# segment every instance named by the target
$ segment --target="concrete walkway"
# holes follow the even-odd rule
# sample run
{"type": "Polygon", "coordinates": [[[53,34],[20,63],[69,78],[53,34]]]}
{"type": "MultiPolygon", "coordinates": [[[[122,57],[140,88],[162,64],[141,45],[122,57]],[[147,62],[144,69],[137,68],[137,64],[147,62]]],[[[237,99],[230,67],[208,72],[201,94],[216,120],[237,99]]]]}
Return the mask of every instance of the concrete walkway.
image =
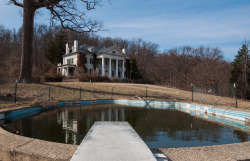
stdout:
{"type": "Polygon", "coordinates": [[[156,160],[151,151],[139,136],[129,124],[128,122],[95,122],[95,124],[93,125],[73,156],[72,161],[138,161],[156,161],[156,160]]]}

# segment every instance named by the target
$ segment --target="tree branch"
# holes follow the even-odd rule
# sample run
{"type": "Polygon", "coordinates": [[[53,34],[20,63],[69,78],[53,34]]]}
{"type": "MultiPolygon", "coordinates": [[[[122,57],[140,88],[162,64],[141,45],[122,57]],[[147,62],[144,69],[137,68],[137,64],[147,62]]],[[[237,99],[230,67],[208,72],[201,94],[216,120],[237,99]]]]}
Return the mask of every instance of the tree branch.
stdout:
{"type": "Polygon", "coordinates": [[[10,0],[10,3],[12,3],[17,6],[22,7],[23,7],[23,4],[18,2],[15,0],[10,0]]]}
{"type": "MultiPolygon", "coordinates": [[[[77,9],[74,4],[74,1],[66,1],[54,0],[58,2],[60,2],[59,1],[63,3],[59,3],[47,4],[50,5],[45,7],[49,10],[50,10],[52,16],[52,20],[58,20],[60,23],[62,27],[62,28],[67,29],[78,32],[96,32],[101,30],[103,26],[102,25],[100,22],[94,21],[90,19],[85,19],[85,12],[77,9]]],[[[95,0],[91,2],[81,0],[82,2],[86,4],[86,5],[87,10],[91,10],[96,8],[94,7],[99,3],[95,0]]],[[[43,0],[39,0],[41,1],[43,0]]]]}

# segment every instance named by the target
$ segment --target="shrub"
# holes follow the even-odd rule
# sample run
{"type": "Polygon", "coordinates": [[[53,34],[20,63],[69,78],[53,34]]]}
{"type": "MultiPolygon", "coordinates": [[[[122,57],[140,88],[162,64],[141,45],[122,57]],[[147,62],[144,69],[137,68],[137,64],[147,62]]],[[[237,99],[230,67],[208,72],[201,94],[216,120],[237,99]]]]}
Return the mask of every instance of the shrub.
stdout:
{"type": "Polygon", "coordinates": [[[84,74],[80,74],[78,77],[79,81],[82,82],[89,82],[90,80],[90,75],[86,73],[82,73],[84,74]]]}
{"type": "Polygon", "coordinates": [[[94,82],[110,82],[110,80],[108,76],[99,76],[95,73],[91,74],[85,73],[81,74],[78,76],[80,82],[91,82],[89,81],[94,82]]]}
{"type": "Polygon", "coordinates": [[[41,81],[41,77],[39,76],[32,76],[32,79],[34,83],[40,83],[41,81]]]}
{"type": "Polygon", "coordinates": [[[67,76],[68,79],[78,79],[78,75],[69,75],[71,76],[67,76]]]}
{"type": "Polygon", "coordinates": [[[101,82],[110,82],[110,78],[107,76],[99,76],[98,81],[101,82]]]}
{"type": "Polygon", "coordinates": [[[43,75],[41,80],[43,81],[41,82],[62,82],[63,76],[59,74],[55,74],[50,72],[48,73],[46,73],[43,75]]]}
{"type": "Polygon", "coordinates": [[[121,79],[117,77],[113,77],[112,79],[111,77],[111,82],[122,82],[122,80],[121,79]]]}

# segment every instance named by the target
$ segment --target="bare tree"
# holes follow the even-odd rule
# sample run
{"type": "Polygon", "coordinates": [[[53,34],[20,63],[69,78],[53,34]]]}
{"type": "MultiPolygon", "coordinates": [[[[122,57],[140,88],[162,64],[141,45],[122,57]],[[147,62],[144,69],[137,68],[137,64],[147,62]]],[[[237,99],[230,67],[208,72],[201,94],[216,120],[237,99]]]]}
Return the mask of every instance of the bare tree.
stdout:
{"type": "Polygon", "coordinates": [[[194,66],[196,62],[194,58],[195,58],[195,55],[192,48],[188,46],[180,47],[177,53],[180,54],[177,56],[178,68],[176,71],[176,72],[178,75],[179,79],[183,80],[184,85],[185,90],[187,87],[188,75],[189,75],[191,70],[194,66]]]}
{"type": "Polygon", "coordinates": [[[199,56],[199,60],[200,60],[197,66],[198,67],[194,69],[195,73],[197,73],[198,76],[196,81],[197,81],[196,85],[207,86],[212,86],[216,88],[217,88],[219,84],[225,83],[229,83],[230,73],[231,68],[230,64],[223,59],[222,51],[218,48],[213,48],[209,47],[205,48],[203,47],[199,47],[201,48],[196,49],[196,51],[199,56]]]}
{"type": "Polygon", "coordinates": [[[49,10],[52,16],[52,20],[59,21],[63,29],[68,29],[77,31],[88,32],[92,32],[99,31],[103,26],[99,23],[90,19],[85,19],[86,11],[92,10],[101,3],[97,0],[92,0],[88,1],[82,0],[10,0],[10,3],[23,8],[23,15],[22,38],[22,47],[21,62],[21,66],[19,78],[19,82],[28,83],[32,83],[32,67],[33,37],[34,31],[33,27],[34,23],[34,17],[37,10],[41,8],[45,8],[49,10]],[[76,6],[79,6],[80,4],[85,7],[85,11],[82,7],[80,11],[76,6]]]}

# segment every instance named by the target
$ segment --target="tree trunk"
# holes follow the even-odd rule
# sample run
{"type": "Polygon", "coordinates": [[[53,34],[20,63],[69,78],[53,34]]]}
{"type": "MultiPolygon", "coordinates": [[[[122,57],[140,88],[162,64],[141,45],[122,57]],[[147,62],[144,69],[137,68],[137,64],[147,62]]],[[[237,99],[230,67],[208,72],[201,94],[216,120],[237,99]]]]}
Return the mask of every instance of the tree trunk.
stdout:
{"type": "Polygon", "coordinates": [[[23,0],[23,17],[22,36],[22,44],[21,63],[21,67],[20,71],[19,82],[24,83],[31,83],[32,81],[32,59],[33,41],[33,27],[35,10],[31,0],[23,0]]]}

